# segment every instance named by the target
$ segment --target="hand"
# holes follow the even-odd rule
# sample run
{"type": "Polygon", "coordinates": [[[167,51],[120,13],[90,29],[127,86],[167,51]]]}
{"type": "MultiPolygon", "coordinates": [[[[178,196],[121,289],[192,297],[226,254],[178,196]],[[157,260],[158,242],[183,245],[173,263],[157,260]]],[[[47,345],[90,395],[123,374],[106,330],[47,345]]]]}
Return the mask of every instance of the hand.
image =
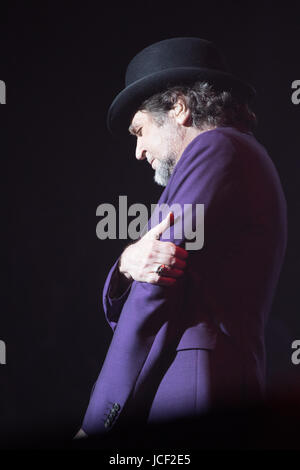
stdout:
{"type": "Polygon", "coordinates": [[[127,278],[128,282],[134,280],[142,282],[146,282],[154,284],[170,286],[176,283],[176,279],[182,276],[186,265],[186,259],[188,255],[187,251],[171,242],[157,240],[161,234],[170,226],[174,224],[174,216],[171,211],[166,218],[159,224],[150,230],[137,242],[126,248],[121,256],[119,264],[119,271],[127,278]],[[157,268],[162,264],[167,265],[167,271],[164,271],[163,275],[156,273],[157,268]]]}
{"type": "Polygon", "coordinates": [[[74,440],[77,439],[87,438],[89,436],[82,430],[84,429],[80,429],[77,433],[73,438],[74,440]]]}

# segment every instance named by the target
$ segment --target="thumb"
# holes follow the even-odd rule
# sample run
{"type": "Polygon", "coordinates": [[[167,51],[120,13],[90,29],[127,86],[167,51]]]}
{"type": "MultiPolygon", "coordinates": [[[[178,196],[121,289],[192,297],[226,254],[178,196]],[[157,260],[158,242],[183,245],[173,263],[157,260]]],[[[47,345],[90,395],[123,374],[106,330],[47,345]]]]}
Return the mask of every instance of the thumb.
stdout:
{"type": "Polygon", "coordinates": [[[174,214],[171,210],[171,213],[170,211],[165,219],[164,219],[157,225],[146,234],[150,238],[159,239],[161,234],[169,227],[173,225],[174,223],[174,214]]]}

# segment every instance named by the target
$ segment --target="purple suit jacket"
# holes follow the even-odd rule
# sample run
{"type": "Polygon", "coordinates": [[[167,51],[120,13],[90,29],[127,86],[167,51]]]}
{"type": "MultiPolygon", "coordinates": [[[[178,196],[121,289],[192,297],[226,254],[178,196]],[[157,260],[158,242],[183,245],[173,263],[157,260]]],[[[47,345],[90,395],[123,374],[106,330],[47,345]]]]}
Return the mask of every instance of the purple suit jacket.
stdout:
{"type": "MultiPolygon", "coordinates": [[[[134,281],[121,297],[114,299],[109,296],[109,288],[118,260],[113,265],[106,280],[103,293],[103,304],[106,317],[114,333],[106,358],[93,390],[82,426],[87,435],[109,429],[121,417],[132,392],[142,386],[164,351],[197,348],[214,350],[221,334],[225,335],[235,345],[238,356],[242,359],[244,391],[256,387],[263,391],[265,368],[264,328],[271,305],[282,264],[286,246],[287,228],[285,199],[277,172],[265,149],[251,134],[243,133],[232,127],[221,127],[199,134],[184,150],[157,204],[204,204],[205,238],[203,249],[189,252],[188,265],[183,277],[179,279],[173,288],[134,281]]],[[[184,247],[184,237],[175,240],[171,233],[169,240],[184,247]]],[[[224,367],[233,367],[225,362],[224,367]]]]}

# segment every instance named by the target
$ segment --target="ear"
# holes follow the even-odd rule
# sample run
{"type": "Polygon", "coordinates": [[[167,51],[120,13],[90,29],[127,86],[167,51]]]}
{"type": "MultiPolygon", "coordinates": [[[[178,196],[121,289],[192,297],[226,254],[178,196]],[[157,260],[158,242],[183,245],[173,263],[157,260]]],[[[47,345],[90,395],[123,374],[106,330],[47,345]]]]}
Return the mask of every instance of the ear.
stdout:
{"type": "Polygon", "coordinates": [[[190,118],[191,114],[189,109],[188,108],[184,97],[179,96],[172,110],[173,112],[173,116],[178,124],[185,126],[189,125],[190,118]]]}

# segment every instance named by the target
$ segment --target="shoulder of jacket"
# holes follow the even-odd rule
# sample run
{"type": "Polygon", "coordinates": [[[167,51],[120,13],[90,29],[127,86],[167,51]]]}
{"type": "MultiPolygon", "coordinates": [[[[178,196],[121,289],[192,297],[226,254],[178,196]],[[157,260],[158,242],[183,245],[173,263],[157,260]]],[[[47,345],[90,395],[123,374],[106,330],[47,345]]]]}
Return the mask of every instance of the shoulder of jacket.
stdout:
{"type": "Polygon", "coordinates": [[[226,148],[230,148],[235,151],[236,145],[236,137],[238,137],[232,131],[231,133],[229,128],[225,128],[219,127],[221,128],[216,128],[203,133],[199,135],[202,136],[202,142],[210,143],[213,146],[226,146],[226,148]]]}

